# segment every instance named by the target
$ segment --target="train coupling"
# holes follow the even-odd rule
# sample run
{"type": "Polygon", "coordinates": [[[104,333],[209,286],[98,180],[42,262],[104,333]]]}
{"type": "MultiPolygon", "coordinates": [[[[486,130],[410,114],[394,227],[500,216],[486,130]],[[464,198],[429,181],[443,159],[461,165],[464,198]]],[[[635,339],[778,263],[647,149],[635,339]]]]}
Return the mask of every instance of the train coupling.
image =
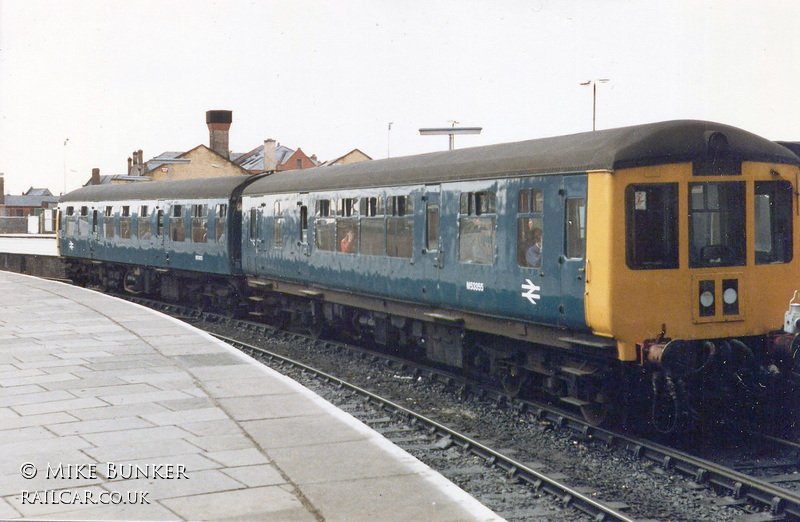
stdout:
{"type": "Polygon", "coordinates": [[[641,345],[643,349],[644,363],[652,369],[665,370],[673,375],[680,376],[702,372],[709,364],[716,354],[717,348],[713,343],[707,342],[689,341],[678,339],[659,338],[652,340],[646,340],[641,345]]]}
{"type": "Polygon", "coordinates": [[[797,289],[794,293],[792,298],[789,303],[789,308],[785,314],[784,319],[784,325],[783,329],[786,334],[795,334],[800,333],[800,302],[798,302],[798,293],[797,289]]]}

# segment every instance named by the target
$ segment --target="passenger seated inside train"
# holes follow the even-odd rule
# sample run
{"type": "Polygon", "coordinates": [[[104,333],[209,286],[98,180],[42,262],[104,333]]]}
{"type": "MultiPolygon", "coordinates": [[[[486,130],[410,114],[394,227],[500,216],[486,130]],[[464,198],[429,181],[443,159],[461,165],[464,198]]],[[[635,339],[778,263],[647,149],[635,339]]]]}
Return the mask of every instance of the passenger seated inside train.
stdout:
{"type": "Polygon", "coordinates": [[[541,219],[529,218],[521,218],[519,222],[518,243],[518,264],[523,267],[537,268],[541,267],[542,259],[542,238],[541,219]]]}

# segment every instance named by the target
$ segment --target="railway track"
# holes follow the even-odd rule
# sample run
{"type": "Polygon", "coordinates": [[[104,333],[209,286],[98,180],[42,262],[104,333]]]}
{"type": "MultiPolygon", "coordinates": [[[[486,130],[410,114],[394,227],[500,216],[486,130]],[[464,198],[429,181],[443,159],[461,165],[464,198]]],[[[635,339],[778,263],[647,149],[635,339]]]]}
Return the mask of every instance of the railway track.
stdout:
{"type": "Polygon", "coordinates": [[[536,491],[542,491],[552,496],[560,502],[579,510],[599,521],[604,520],[635,521],[612,504],[601,502],[553,478],[530,467],[447,426],[367,390],[299,362],[252,345],[220,335],[214,336],[247,353],[284,365],[290,365],[325,382],[347,390],[376,406],[381,410],[438,438],[434,444],[438,449],[446,449],[454,445],[484,460],[486,464],[499,468],[510,478],[529,484],[536,491]]]}
{"type": "MultiPolygon", "coordinates": [[[[579,417],[550,405],[517,399],[510,399],[501,391],[481,388],[459,377],[440,370],[415,366],[411,363],[382,354],[362,352],[360,348],[329,341],[320,341],[330,349],[359,352],[358,356],[374,360],[383,359],[387,365],[407,366],[415,374],[452,388],[458,394],[473,393],[492,400],[521,414],[530,415],[537,420],[570,432],[581,439],[623,450],[636,459],[656,465],[666,472],[679,474],[695,485],[709,487],[719,495],[728,497],[720,500],[720,505],[738,506],[747,510],[749,520],[800,520],[800,496],[795,492],[775,485],[767,479],[757,478],[725,466],[658,443],[591,426],[579,417]]],[[[496,466],[511,478],[530,484],[534,491],[544,491],[563,503],[571,505],[598,520],[633,520],[614,503],[601,504],[592,496],[549,479],[546,475],[465,435],[456,433],[434,420],[415,415],[398,404],[389,401],[379,408],[396,409],[398,417],[438,434],[437,444],[445,447],[455,445],[482,458],[486,463],[496,466]]],[[[281,335],[288,339],[299,338],[298,334],[276,331],[262,324],[228,318],[223,318],[173,305],[156,303],[155,307],[174,316],[190,321],[208,321],[212,323],[225,323],[228,327],[263,335],[281,335]]],[[[365,389],[354,386],[352,391],[371,403],[382,404],[381,399],[365,389]]],[[[339,384],[339,379],[301,364],[297,367],[307,374],[318,373],[322,380],[339,384]]],[[[260,354],[259,348],[248,345],[245,349],[260,354]]],[[[263,356],[275,360],[283,359],[276,354],[263,356]]],[[[238,345],[247,344],[236,340],[225,341],[238,345]]],[[[143,304],[154,305],[149,301],[143,304]]]]}

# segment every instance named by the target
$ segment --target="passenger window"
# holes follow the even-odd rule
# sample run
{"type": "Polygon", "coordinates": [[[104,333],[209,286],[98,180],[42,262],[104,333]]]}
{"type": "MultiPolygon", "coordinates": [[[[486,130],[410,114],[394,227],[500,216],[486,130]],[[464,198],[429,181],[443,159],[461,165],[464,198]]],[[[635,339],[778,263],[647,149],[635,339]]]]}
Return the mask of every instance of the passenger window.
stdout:
{"type": "Polygon", "coordinates": [[[745,251],[745,182],[709,182],[709,183],[689,183],[689,264],[690,268],[729,266],[744,266],[746,262],[745,251]]]}
{"type": "Polygon", "coordinates": [[[304,205],[300,207],[300,242],[303,244],[307,244],[308,240],[308,207],[304,205]]]}
{"type": "Polygon", "coordinates": [[[321,217],[329,217],[330,213],[331,204],[330,206],[330,200],[318,200],[316,203],[316,216],[321,217]]]}
{"type": "Polygon", "coordinates": [[[625,197],[626,221],[626,258],[627,266],[632,269],[659,269],[678,268],[679,264],[678,199],[678,183],[668,183],[666,184],[646,184],[630,185],[626,188],[625,197]]]}
{"type": "Polygon", "coordinates": [[[318,250],[328,251],[332,251],[336,250],[336,221],[334,217],[330,217],[331,209],[331,201],[326,199],[316,201],[316,217],[314,222],[315,246],[318,250]]]}
{"type": "Polygon", "coordinates": [[[258,239],[258,229],[259,231],[258,223],[258,207],[254,207],[250,209],[249,216],[249,234],[250,240],[255,241],[258,239]]]}
{"type": "Polygon", "coordinates": [[[227,211],[228,205],[226,204],[217,204],[215,210],[215,241],[219,244],[224,244],[226,240],[227,211]]]}
{"type": "Polygon", "coordinates": [[[584,198],[571,198],[567,199],[566,212],[566,256],[569,258],[581,258],[585,257],[586,224],[586,203],[584,198]]]}
{"type": "Polygon", "coordinates": [[[65,220],[65,225],[66,229],[65,233],[68,235],[72,235],[75,234],[75,220],[74,216],[75,214],[74,207],[68,205],[65,212],[66,216],[64,222],[65,220]]]}
{"type": "Polygon", "coordinates": [[[533,213],[539,213],[543,212],[543,193],[542,189],[523,189],[519,191],[518,198],[518,213],[522,214],[533,213]]]}
{"type": "Polygon", "coordinates": [[[539,189],[520,189],[518,196],[517,241],[517,251],[518,265],[522,267],[540,268],[542,264],[543,224],[543,191],[539,189]]]}
{"type": "Polygon", "coordinates": [[[439,203],[426,203],[426,245],[428,251],[439,251],[439,203]]]}
{"type": "Polygon", "coordinates": [[[90,232],[89,225],[89,208],[86,206],[82,206],[80,211],[80,215],[78,219],[78,234],[84,236],[88,236],[90,232]]]}
{"type": "Polygon", "coordinates": [[[360,220],[360,254],[364,255],[379,256],[384,255],[386,242],[385,233],[386,226],[384,218],[383,197],[366,197],[361,200],[362,211],[361,212],[362,216],[360,220]]]}
{"type": "Polygon", "coordinates": [[[163,232],[164,226],[164,211],[161,209],[157,209],[157,236],[159,237],[163,237],[164,231],[163,232]]]}
{"type": "Polygon", "coordinates": [[[121,211],[119,223],[120,228],[119,237],[122,239],[131,239],[132,219],[130,212],[130,206],[124,205],[121,211]]]}
{"type": "Polygon", "coordinates": [[[106,206],[104,216],[104,236],[107,238],[114,238],[114,221],[113,206],[106,206]]]}
{"type": "Polygon", "coordinates": [[[462,193],[460,197],[459,238],[459,262],[464,263],[485,264],[492,265],[494,260],[496,212],[495,205],[496,198],[494,192],[487,191],[483,192],[476,192],[462,193]]]}
{"type": "Polygon", "coordinates": [[[340,199],[339,217],[336,224],[336,242],[339,251],[343,253],[354,254],[358,252],[358,224],[357,217],[359,208],[357,198],[344,198],[340,199]]]}
{"type": "Polygon", "coordinates": [[[411,258],[413,251],[413,201],[410,195],[404,196],[392,196],[387,199],[387,207],[386,232],[386,252],[388,257],[407,258],[411,258]]]}
{"type": "Polygon", "coordinates": [[[174,242],[184,242],[186,238],[185,233],[185,224],[182,209],[182,205],[173,205],[172,210],[172,217],[170,221],[170,226],[171,240],[174,242]]]}
{"type": "Polygon", "coordinates": [[[339,215],[345,217],[352,217],[357,215],[358,209],[358,198],[344,198],[340,201],[341,205],[339,215]]]}
{"type": "Polygon", "coordinates": [[[481,215],[491,213],[495,213],[496,199],[494,192],[472,192],[468,193],[462,193],[460,197],[460,213],[466,215],[481,215]]]}
{"type": "Polygon", "coordinates": [[[195,243],[207,243],[208,206],[204,204],[196,204],[192,206],[191,229],[191,241],[195,243]]]}
{"type": "Polygon", "coordinates": [[[793,258],[792,195],[793,191],[791,183],[785,180],[755,182],[754,226],[755,238],[755,264],[789,263],[793,258]]]}
{"type": "Polygon", "coordinates": [[[149,209],[147,205],[141,205],[139,211],[137,222],[137,229],[138,227],[137,235],[140,240],[151,240],[151,229],[150,224],[149,209]]]}
{"type": "Polygon", "coordinates": [[[361,213],[363,216],[370,217],[383,216],[383,198],[377,197],[362,198],[362,209],[361,213]]]}
{"type": "Polygon", "coordinates": [[[273,219],[273,248],[281,248],[283,245],[283,220],[284,220],[280,201],[276,201],[274,204],[273,219]]]}
{"type": "Polygon", "coordinates": [[[340,219],[337,220],[337,242],[339,246],[339,251],[343,253],[354,254],[358,252],[358,222],[353,219],[340,219]]]}

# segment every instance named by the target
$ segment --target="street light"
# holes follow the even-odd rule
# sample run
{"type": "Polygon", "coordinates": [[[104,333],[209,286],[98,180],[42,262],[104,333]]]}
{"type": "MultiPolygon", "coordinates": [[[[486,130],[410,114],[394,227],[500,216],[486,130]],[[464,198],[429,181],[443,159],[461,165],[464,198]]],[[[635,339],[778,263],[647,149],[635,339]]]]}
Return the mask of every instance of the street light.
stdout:
{"type": "Polygon", "coordinates": [[[455,124],[460,122],[453,121],[451,127],[437,128],[420,128],[419,131],[421,135],[449,135],[449,150],[454,150],[454,135],[459,134],[480,134],[482,127],[455,127],[455,124]]]}
{"type": "Polygon", "coordinates": [[[63,143],[63,169],[64,187],[63,194],[66,194],[67,190],[67,166],[66,164],[67,144],[70,138],[66,138],[63,143]]]}
{"type": "Polygon", "coordinates": [[[394,122],[388,122],[387,139],[387,158],[391,157],[390,156],[390,133],[393,123],[394,122]]]}
{"type": "Polygon", "coordinates": [[[596,129],[596,91],[597,83],[606,83],[610,81],[610,79],[599,79],[595,80],[590,80],[586,82],[581,83],[580,85],[593,85],[593,126],[592,130],[595,131],[596,129]]]}

